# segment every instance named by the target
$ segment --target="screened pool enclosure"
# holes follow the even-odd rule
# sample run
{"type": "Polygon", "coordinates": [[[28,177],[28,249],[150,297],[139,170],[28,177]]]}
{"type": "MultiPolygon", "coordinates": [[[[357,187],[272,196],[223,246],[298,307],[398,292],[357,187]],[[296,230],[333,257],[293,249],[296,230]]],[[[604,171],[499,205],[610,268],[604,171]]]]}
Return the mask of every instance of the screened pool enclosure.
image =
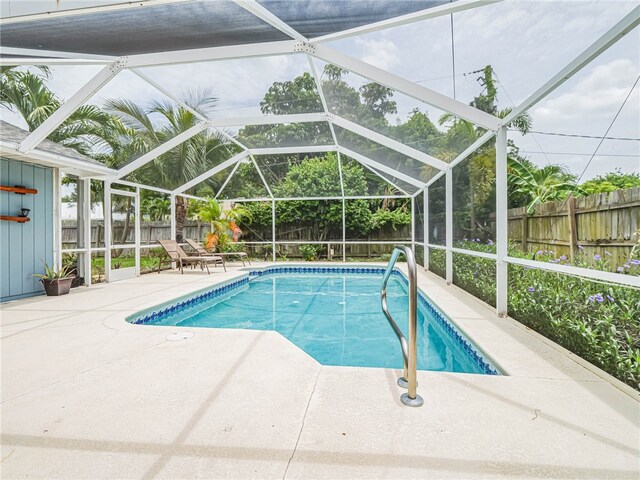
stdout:
{"type": "Polygon", "coordinates": [[[47,12],[18,1],[2,2],[2,66],[47,66],[61,73],[65,68],[84,69],[81,76],[55,79],[68,81],[59,107],[17,145],[3,145],[3,154],[36,155],[39,145],[80,108],[108,95],[109,86],[119,83],[121,92],[154,91],[161,104],[191,113],[193,125],[155,139],[146,151],[98,173],[74,173],[72,159],[61,169],[78,177],[73,186],[77,205],[77,237],[74,245],[62,245],[60,204],[63,190],[58,189],[56,262],[66,253],[78,255],[78,268],[90,273],[93,256],[104,256],[104,274],[107,282],[140,273],[140,255],[158,245],[143,238],[144,221],[140,211],[142,191],[161,193],[170,202],[170,238],[179,237],[177,217],[186,215],[184,199],[202,200],[209,196],[233,203],[258,202],[270,210],[271,230],[252,243],[269,247],[270,260],[277,260],[278,245],[298,243],[329,245],[336,259],[346,260],[352,245],[391,243],[387,240],[369,240],[353,235],[349,223],[355,201],[368,200],[409,201],[412,227],[402,243],[411,244],[427,270],[435,257],[444,256],[444,278],[453,284],[456,256],[473,256],[495,268],[495,305],[499,315],[506,315],[509,265],[549,271],[638,288],[640,277],[511,255],[509,241],[507,156],[515,136],[513,123],[626,37],[639,25],[640,7],[621,8],[614,20],[586,42],[567,53],[556,73],[537,82],[538,88],[525,94],[504,116],[489,113],[456,93],[456,76],[454,18],[469,29],[464,16],[487,9],[487,18],[497,18],[509,2],[494,0],[393,0],[325,0],[303,1],[257,0],[149,0],[134,2],[62,2],[56,11],[47,12]],[[429,81],[411,80],[395,72],[402,63],[421,63],[423,59],[392,48],[387,68],[383,61],[357,57],[345,45],[361,45],[367,40],[383,51],[386,40],[402,30],[419,26],[425,33],[435,24],[451,35],[440,49],[446,72],[429,72],[435,80],[442,73],[448,83],[429,88],[429,81]],[[349,108],[340,82],[346,82],[361,93],[365,105],[367,91],[382,89],[407,112],[428,112],[468,126],[473,132],[445,154],[429,138],[412,135],[379,112],[379,103],[369,109],[349,108]],[[467,248],[465,235],[453,227],[468,186],[456,173],[470,170],[469,159],[482,148],[493,156],[485,166],[496,194],[486,227],[490,248],[480,251],[467,248]],[[253,82],[287,86],[277,71],[286,67],[290,79],[310,80],[305,96],[276,98],[270,104],[246,106],[221,96],[217,108],[208,113],[195,107],[180,94],[189,87],[200,88],[210,78],[222,79],[239,90],[251,90],[253,82]],[[277,232],[279,206],[292,202],[324,202],[339,213],[330,237],[288,241],[277,232]],[[194,138],[216,138],[216,158],[203,170],[191,169],[180,179],[170,171],[154,179],[145,170],[194,138]],[[330,157],[333,171],[318,175],[318,182],[299,190],[276,186],[274,170],[296,168],[305,157],[330,157]],[[113,235],[113,204],[128,205],[133,236],[113,235]],[[99,195],[104,209],[103,238],[92,243],[92,204],[99,195]],[[136,260],[132,268],[112,268],[112,252],[128,250],[136,260]],[[369,182],[355,184],[350,177],[354,164],[366,174],[369,182]],[[201,188],[217,180],[209,195],[201,188]],[[323,174],[336,181],[323,182],[323,174]]]}

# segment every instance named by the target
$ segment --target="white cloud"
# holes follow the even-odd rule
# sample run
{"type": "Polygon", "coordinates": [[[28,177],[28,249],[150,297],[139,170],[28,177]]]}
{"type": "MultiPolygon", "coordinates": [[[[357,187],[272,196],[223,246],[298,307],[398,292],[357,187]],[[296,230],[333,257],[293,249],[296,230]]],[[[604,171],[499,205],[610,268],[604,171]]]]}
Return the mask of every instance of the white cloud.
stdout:
{"type": "Polygon", "coordinates": [[[371,38],[357,38],[355,42],[361,49],[361,59],[365,62],[386,70],[388,70],[395,66],[399,63],[398,49],[395,43],[387,38],[383,38],[378,40],[371,38]]]}
{"type": "MultiPolygon", "coordinates": [[[[535,121],[549,126],[554,125],[559,126],[566,122],[578,120],[582,122],[588,121],[590,118],[601,126],[603,120],[606,122],[611,120],[628,94],[638,75],[638,66],[628,59],[622,58],[596,67],[589,73],[568,89],[561,93],[545,100],[531,112],[535,121]]],[[[638,102],[630,100],[629,106],[634,107],[637,119],[638,102]]]]}

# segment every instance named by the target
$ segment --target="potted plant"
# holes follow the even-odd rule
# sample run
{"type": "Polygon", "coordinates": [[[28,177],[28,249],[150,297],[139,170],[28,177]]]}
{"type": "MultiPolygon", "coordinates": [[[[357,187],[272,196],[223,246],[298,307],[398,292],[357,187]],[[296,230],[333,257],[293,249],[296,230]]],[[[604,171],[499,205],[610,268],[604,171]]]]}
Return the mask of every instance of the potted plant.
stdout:
{"type": "Polygon", "coordinates": [[[70,290],[72,282],[75,276],[68,273],[68,266],[64,266],[59,270],[57,271],[45,263],[45,274],[35,274],[34,276],[40,278],[45,290],[47,296],[56,296],[68,294],[70,290]]]}

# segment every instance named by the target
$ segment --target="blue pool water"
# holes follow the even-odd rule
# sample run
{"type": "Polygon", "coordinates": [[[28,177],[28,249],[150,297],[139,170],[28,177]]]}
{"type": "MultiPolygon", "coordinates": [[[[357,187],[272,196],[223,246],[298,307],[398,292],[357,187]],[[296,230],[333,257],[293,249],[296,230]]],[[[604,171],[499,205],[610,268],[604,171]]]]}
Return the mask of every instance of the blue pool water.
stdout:
{"type": "MultiPolygon", "coordinates": [[[[383,269],[359,269],[360,273],[351,273],[352,269],[324,268],[319,270],[287,268],[287,273],[253,272],[252,277],[190,299],[180,301],[177,306],[164,307],[162,312],[153,312],[131,318],[131,322],[159,325],[218,328],[234,328],[277,331],[322,364],[327,365],[402,368],[402,358],[399,343],[381,310],[380,303],[380,291],[383,269]]],[[[418,368],[425,370],[496,374],[494,367],[478,353],[477,349],[422,297],[419,302],[418,323],[418,368]]],[[[405,277],[395,273],[388,283],[388,301],[390,311],[405,334],[408,322],[408,300],[405,277]]]]}

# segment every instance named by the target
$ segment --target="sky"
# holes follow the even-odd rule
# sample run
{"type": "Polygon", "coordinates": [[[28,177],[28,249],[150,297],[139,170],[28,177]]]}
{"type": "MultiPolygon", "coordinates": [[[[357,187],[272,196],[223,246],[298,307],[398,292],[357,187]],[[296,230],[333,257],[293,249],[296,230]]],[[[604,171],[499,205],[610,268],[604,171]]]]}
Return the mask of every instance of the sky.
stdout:
{"type": "MultiPolygon", "coordinates": [[[[475,72],[490,63],[497,75],[499,108],[507,108],[519,104],[632,9],[638,2],[609,0],[592,1],[572,0],[529,1],[509,0],[459,13],[453,16],[453,49],[451,16],[442,17],[326,44],[335,49],[452,97],[455,78],[455,98],[466,103],[482,91],[475,72]]],[[[640,83],[631,88],[640,76],[640,27],[636,29],[529,111],[535,132],[524,136],[514,131],[509,136],[529,159],[541,166],[551,163],[560,163],[584,181],[618,168],[625,172],[640,171],[640,140],[607,139],[600,144],[602,135],[620,138],[640,139],[640,83]],[[596,138],[550,135],[546,133],[592,136],[596,138]],[[628,95],[624,108],[620,109],[628,95]]],[[[289,80],[309,70],[307,56],[285,56],[149,68],[143,70],[169,91],[184,93],[188,87],[207,88],[214,92],[219,101],[213,117],[249,116],[259,114],[259,103],[272,82],[289,80]]],[[[132,73],[123,71],[89,101],[100,105],[108,98],[126,98],[142,103],[165,97],[132,73]]],[[[100,69],[94,66],[54,67],[50,87],[63,99],[68,98],[100,69]]],[[[394,98],[398,104],[398,113],[388,119],[393,122],[404,119],[416,107],[428,112],[434,123],[443,112],[396,92],[394,98]]],[[[7,121],[24,126],[17,116],[2,110],[0,114],[7,121]]],[[[350,74],[346,79],[356,87],[366,80],[350,74]]],[[[316,60],[316,66],[321,70],[324,64],[316,60]]]]}

